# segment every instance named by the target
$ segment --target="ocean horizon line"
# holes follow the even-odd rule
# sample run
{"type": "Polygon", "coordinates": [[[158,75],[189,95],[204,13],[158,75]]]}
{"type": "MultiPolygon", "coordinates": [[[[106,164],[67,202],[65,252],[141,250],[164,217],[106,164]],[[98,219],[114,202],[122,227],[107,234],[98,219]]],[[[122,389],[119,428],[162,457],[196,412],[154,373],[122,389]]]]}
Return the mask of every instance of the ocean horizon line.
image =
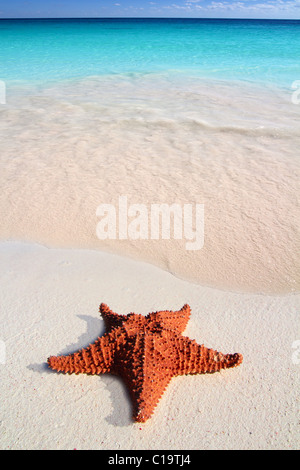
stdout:
{"type": "Polygon", "coordinates": [[[76,17],[14,17],[10,17],[0,18],[0,21],[13,20],[29,21],[36,20],[38,21],[43,20],[179,20],[196,21],[200,20],[211,21],[251,21],[282,22],[300,22],[300,18],[296,19],[292,18],[243,18],[245,17],[237,18],[208,17],[199,17],[195,18],[185,17],[81,17],[76,17]]]}

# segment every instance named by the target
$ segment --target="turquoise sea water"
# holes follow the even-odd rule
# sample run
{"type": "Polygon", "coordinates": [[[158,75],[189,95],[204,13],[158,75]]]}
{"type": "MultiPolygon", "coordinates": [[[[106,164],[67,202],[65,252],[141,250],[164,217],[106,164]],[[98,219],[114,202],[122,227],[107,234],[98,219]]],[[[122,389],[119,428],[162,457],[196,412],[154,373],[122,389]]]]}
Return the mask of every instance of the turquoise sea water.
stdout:
{"type": "Polygon", "coordinates": [[[199,75],[204,78],[213,78],[225,80],[239,80],[262,83],[269,83],[290,88],[292,82],[300,78],[300,21],[276,20],[221,20],[189,19],[49,19],[45,20],[0,20],[0,79],[6,81],[45,81],[115,74],[139,74],[174,72],[199,75]]]}

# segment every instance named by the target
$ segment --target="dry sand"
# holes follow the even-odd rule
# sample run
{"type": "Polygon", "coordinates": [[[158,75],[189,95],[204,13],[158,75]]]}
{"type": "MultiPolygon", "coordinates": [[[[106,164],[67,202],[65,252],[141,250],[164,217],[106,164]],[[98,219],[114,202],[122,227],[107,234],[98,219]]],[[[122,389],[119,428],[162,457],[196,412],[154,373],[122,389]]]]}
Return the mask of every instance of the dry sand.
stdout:
{"type": "Polygon", "coordinates": [[[89,250],[49,249],[39,245],[3,241],[0,246],[1,304],[1,351],[0,364],[1,380],[0,449],[274,449],[299,449],[298,418],[299,355],[294,342],[300,338],[298,313],[300,296],[293,294],[282,296],[234,293],[204,287],[181,280],[156,267],[110,254],[89,250]],[[162,309],[176,310],[188,302],[193,310],[185,334],[208,346],[226,353],[239,351],[245,357],[241,367],[210,375],[174,377],[151,419],[143,425],[132,422],[130,399],[122,381],[114,376],[68,376],[50,371],[46,365],[47,356],[70,352],[87,345],[104,332],[104,326],[97,310],[101,302],[107,303],[114,311],[124,314],[132,311],[143,314],[162,309]]]}

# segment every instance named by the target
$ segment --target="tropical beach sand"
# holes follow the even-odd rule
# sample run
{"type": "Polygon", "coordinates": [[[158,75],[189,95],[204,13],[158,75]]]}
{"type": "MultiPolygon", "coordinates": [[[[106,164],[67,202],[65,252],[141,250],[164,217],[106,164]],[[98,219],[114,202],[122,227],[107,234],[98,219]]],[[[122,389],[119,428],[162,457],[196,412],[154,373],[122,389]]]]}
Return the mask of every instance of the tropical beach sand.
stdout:
{"type": "Polygon", "coordinates": [[[261,449],[295,449],[299,447],[297,428],[299,364],[295,340],[299,340],[299,296],[294,294],[281,296],[226,292],[186,282],[154,266],[99,251],[67,249],[50,249],[40,245],[15,242],[2,242],[0,246],[1,300],[1,401],[6,405],[1,407],[0,442],[1,449],[261,449]],[[192,309],[191,318],[184,334],[224,353],[241,352],[245,359],[240,367],[213,374],[177,377],[172,380],[151,419],[144,424],[133,423],[131,419],[131,402],[124,385],[118,377],[109,375],[95,376],[58,374],[48,369],[46,363],[48,356],[72,352],[89,344],[104,332],[104,324],[98,312],[100,302],[105,302],[115,311],[123,314],[131,312],[146,314],[161,309],[176,310],[188,302],[192,309]]]}

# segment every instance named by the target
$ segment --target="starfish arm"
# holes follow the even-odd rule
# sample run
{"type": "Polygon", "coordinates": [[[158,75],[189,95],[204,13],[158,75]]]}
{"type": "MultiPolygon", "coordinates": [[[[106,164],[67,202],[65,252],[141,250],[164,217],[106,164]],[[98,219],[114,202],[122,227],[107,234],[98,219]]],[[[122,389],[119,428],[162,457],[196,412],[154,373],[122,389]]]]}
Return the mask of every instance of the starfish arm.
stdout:
{"type": "Polygon", "coordinates": [[[163,328],[175,331],[177,333],[182,333],[186,327],[191,314],[191,310],[190,305],[186,304],[178,311],[161,311],[155,312],[148,314],[147,318],[154,321],[158,321],[163,328]]]}
{"type": "Polygon", "coordinates": [[[158,377],[154,375],[150,379],[146,379],[141,390],[132,388],[132,383],[130,383],[130,392],[133,402],[133,417],[134,421],[139,422],[144,422],[151,417],[157,405],[160,400],[173,376],[174,375],[170,373],[166,373],[163,375],[158,377]]]}
{"type": "Polygon", "coordinates": [[[107,332],[111,331],[113,328],[121,326],[124,321],[126,320],[126,316],[122,315],[120,315],[112,311],[106,304],[102,303],[100,304],[99,310],[104,320],[106,327],[107,332]]]}
{"type": "MultiPolygon", "coordinates": [[[[171,360],[165,353],[167,346],[166,338],[160,337],[155,337],[150,334],[145,336],[137,336],[134,342],[132,352],[130,356],[116,372],[121,376],[127,385],[132,399],[133,407],[133,419],[137,422],[144,422],[151,417],[152,414],[174,374],[171,360]]],[[[166,336],[172,336],[167,331],[166,336]]]]}
{"type": "Polygon", "coordinates": [[[100,337],[92,344],[72,354],[64,356],[52,356],[48,358],[48,364],[51,369],[61,372],[80,374],[78,373],[95,374],[99,374],[109,372],[111,371],[112,366],[116,349],[120,340],[118,338],[118,333],[115,329],[113,332],[106,334],[100,338],[100,337]]]}
{"type": "Polygon", "coordinates": [[[205,373],[212,373],[225,369],[238,366],[242,362],[243,358],[241,354],[237,353],[233,354],[225,354],[198,344],[195,341],[183,336],[179,336],[176,341],[176,363],[177,375],[205,373]]]}

